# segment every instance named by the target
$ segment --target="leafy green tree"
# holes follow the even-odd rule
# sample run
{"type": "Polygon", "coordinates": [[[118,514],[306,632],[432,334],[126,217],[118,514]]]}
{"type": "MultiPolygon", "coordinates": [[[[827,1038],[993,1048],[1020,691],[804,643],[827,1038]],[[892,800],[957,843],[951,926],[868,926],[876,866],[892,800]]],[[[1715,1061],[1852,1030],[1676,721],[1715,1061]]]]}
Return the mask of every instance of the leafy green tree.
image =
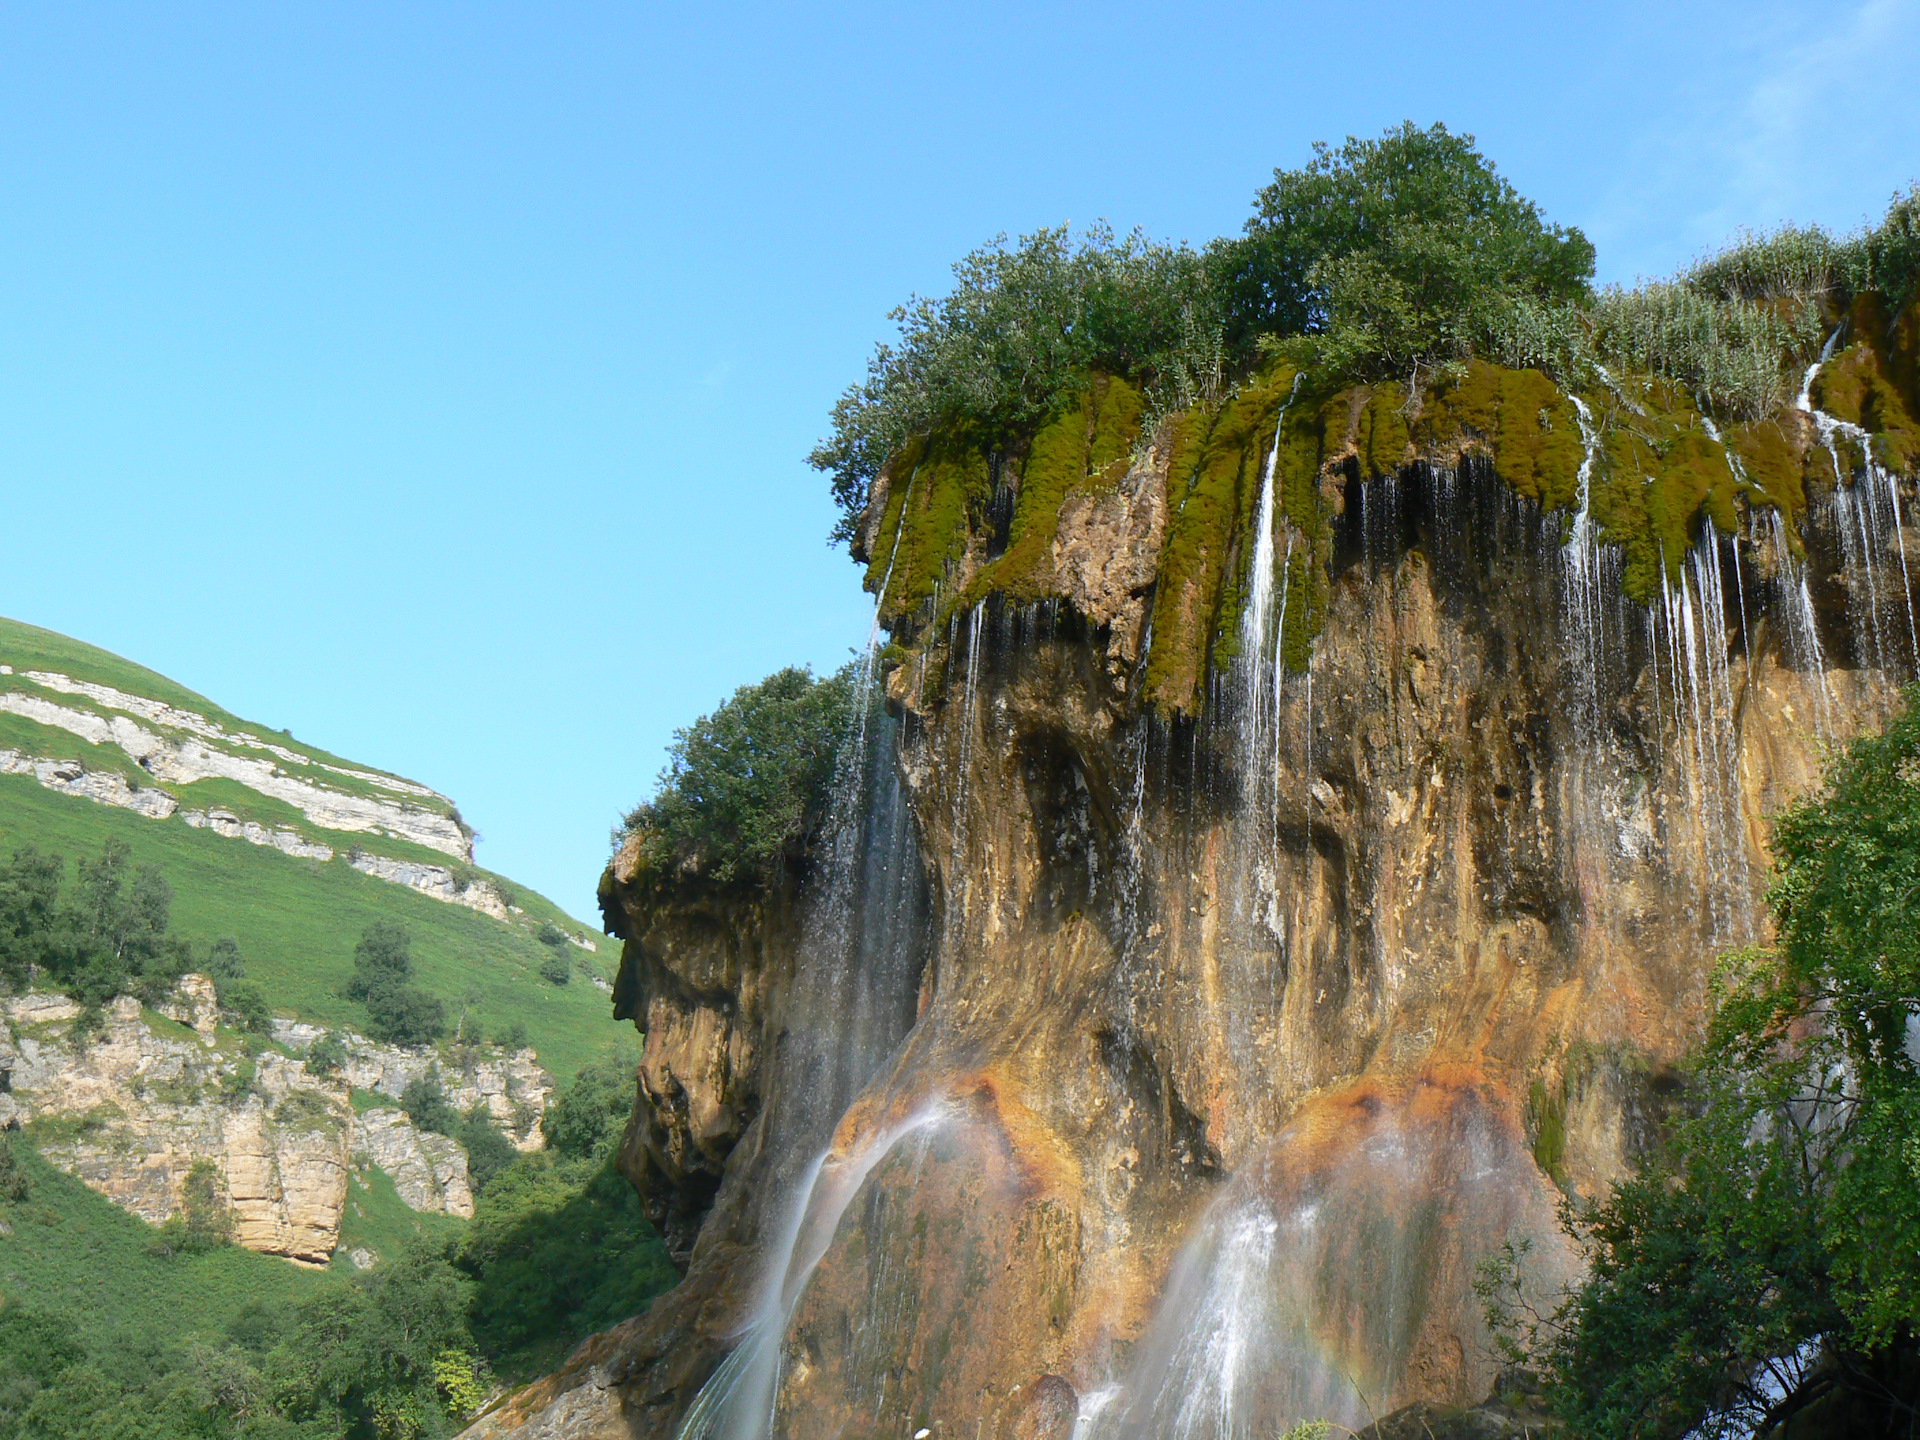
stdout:
{"type": "Polygon", "coordinates": [[[1399,375],[1466,355],[1516,300],[1566,301],[1587,299],[1595,261],[1593,246],[1578,229],[1548,224],[1477,149],[1470,135],[1453,135],[1440,123],[1423,130],[1408,121],[1377,139],[1350,138],[1337,149],[1318,142],[1312,162],[1297,170],[1276,170],[1273,183],[1259,193],[1244,239],[1216,244],[1209,252],[1226,317],[1228,343],[1239,345],[1256,334],[1315,336],[1307,350],[1335,375],[1399,375]]]}
{"type": "Polygon", "coordinates": [[[570,1086],[548,1107],[542,1119],[542,1131],[553,1153],[571,1159],[603,1159],[620,1143],[635,1101],[637,1061],[631,1051],[622,1048],[611,1055],[583,1066],[570,1086]]]}
{"type": "Polygon", "coordinates": [[[542,960],[539,966],[539,975],[548,983],[558,986],[568,985],[572,976],[572,966],[565,955],[551,954],[542,960]]]}
{"type": "Polygon", "coordinates": [[[8,864],[0,868],[0,980],[13,990],[25,989],[32,971],[45,963],[48,936],[56,923],[60,887],[66,864],[60,855],[41,855],[36,848],[29,846],[13,852],[8,864]]]}
{"type": "Polygon", "coordinates": [[[740,690],[716,711],[677,732],[654,798],[627,816],[625,831],[640,835],[647,867],[656,877],[696,877],[721,885],[763,881],[773,874],[790,846],[802,840],[824,814],[852,701],[852,678],[849,669],[818,681],[805,669],[787,668],[740,690]]]}
{"type": "Polygon", "coordinates": [[[366,929],[356,946],[353,971],[347,986],[347,996],[364,1004],[368,1017],[367,1034],[378,1042],[407,1045],[428,1045],[439,1039],[447,1027],[444,1003],[409,982],[414,974],[409,931],[394,922],[376,921],[366,929]]]}
{"type": "Polygon", "coordinates": [[[415,1126],[421,1129],[451,1137],[455,1135],[460,1122],[459,1112],[448,1102],[443,1089],[436,1080],[422,1076],[409,1081],[401,1095],[401,1106],[415,1126]]]}
{"type": "Polygon", "coordinates": [[[347,1057],[346,1047],[340,1036],[332,1031],[326,1031],[315,1039],[306,1052],[305,1061],[308,1072],[319,1077],[337,1074],[347,1057]]]}
{"type": "Polygon", "coordinates": [[[494,1178],[517,1160],[520,1154],[494,1124],[484,1106],[476,1104],[460,1121],[455,1135],[466,1152],[470,1187],[476,1195],[480,1194],[494,1178]]]}
{"type": "Polygon", "coordinates": [[[1720,976],[1718,1002],[1693,1079],[1694,1113],[1677,1123],[1670,1146],[1604,1202],[1570,1218],[1573,1232],[1589,1245],[1590,1277],[1536,1334],[1531,1356],[1549,1372],[1555,1405],[1576,1433],[1590,1438],[1767,1435],[1802,1413],[1820,1434],[1905,1434],[1920,1405],[1920,1086],[1911,1019],[1920,1009],[1920,690],[1908,691],[1906,710],[1879,736],[1858,740],[1830,770],[1825,792],[1776,818],[1775,948],[1731,956],[1720,976]]]}

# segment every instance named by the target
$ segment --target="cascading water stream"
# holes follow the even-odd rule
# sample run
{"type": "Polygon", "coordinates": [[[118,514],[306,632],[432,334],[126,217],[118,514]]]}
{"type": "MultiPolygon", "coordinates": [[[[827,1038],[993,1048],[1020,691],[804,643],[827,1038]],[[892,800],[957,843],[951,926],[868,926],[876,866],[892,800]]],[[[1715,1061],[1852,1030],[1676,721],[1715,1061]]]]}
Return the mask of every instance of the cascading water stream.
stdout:
{"type": "Polygon", "coordinates": [[[1577,396],[1569,395],[1577,416],[1584,453],[1578,472],[1578,509],[1562,552],[1565,575],[1563,611],[1572,649],[1577,690],[1576,725],[1585,728],[1583,737],[1591,745],[1600,735],[1600,688],[1605,669],[1603,555],[1590,518],[1591,482],[1599,441],[1588,406],[1577,396]]]}
{"type": "Polygon", "coordinates": [[[912,822],[894,758],[899,728],[877,706],[879,609],[886,593],[884,580],[865,654],[855,667],[853,712],[842,740],[820,858],[808,883],[800,948],[762,1125],[767,1162],[757,1176],[756,1192],[766,1197],[748,1205],[764,1240],[756,1303],[734,1349],[700,1391],[677,1433],[681,1440],[763,1440],[770,1434],[781,1336],[785,1320],[861,1180],[901,1137],[938,1116],[931,1110],[861,1142],[849,1156],[836,1160],[821,1149],[846,1109],[897,1048],[912,1024],[920,970],[929,940],[929,903],[912,822]]]}
{"type": "Polygon", "coordinates": [[[1890,668],[1889,631],[1898,625],[1882,612],[1892,608],[1884,595],[1890,580],[1889,545],[1897,559],[1908,650],[1900,660],[1912,670],[1920,672],[1920,624],[1916,622],[1898,479],[1875,460],[1870,435],[1861,427],[1828,414],[1812,404],[1811,390],[1820,370],[1829,360],[1842,331],[1837,328],[1826,342],[1817,361],[1807,367],[1795,406],[1813,424],[1820,444],[1829,454],[1835,482],[1831,503],[1844,557],[1847,586],[1856,611],[1864,611],[1873,653],[1867,658],[1880,669],[1890,668]],[[1840,441],[1858,447],[1863,462],[1857,479],[1841,461],[1840,441]]]}
{"type": "Polygon", "coordinates": [[[941,1121],[945,1111],[935,1104],[869,1137],[845,1157],[822,1152],[808,1166],[764,1254],[765,1265],[751,1317],[736,1345],[698,1394],[676,1433],[676,1440],[767,1440],[772,1434],[781,1360],[780,1349],[786,1326],[813,1273],[826,1252],[845,1213],[868,1176],[902,1140],[941,1121]]]}
{"type": "MultiPolygon", "coordinates": [[[[1276,481],[1284,421],[1305,372],[1296,375],[1286,401],[1280,407],[1265,467],[1256,514],[1254,548],[1249,579],[1249,596],[1241,618],[1241,651],[1243,659],[1241,729],[1241,756],[1250,775],[1262,769],[1267,749],[1266,736],[1277,713],[1278,680],[1266,672],[1269,650],[1278,648],[1278,635],[1270,636],[1275,586],[1275,539],[1276,481]],[[1267,709],[1269,691],[1273,697],[1273,709],[1267,709]]],[[[1285,605],[1285,580],[1282,576],[1281,603],[1285,605]]],[[[1289,526],[1288,552],[1291,559],[1292,538],[1289,526]]],[[[1276,653],[1274,664],[1282,663],[1276,653]]]]}

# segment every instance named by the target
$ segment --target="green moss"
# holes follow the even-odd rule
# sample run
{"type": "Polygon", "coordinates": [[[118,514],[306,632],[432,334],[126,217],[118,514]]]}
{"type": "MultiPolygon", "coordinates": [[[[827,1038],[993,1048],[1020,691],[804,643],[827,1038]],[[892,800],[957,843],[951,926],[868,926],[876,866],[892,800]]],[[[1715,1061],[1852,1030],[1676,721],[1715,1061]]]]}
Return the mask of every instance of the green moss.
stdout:
{"type": "Polygon", "coordinates": [[[1193,714],[1202,691],[1201,681],[1218,647],[1224,661],[1232,638],[1217,623],[1227,613],[1237,614],[1241,580],[1236,571],[1239,538],[1246,533],[1279,410],[1292,392],[1294,371],[1283,364],[1263,375],[1211,411],[1199,407],[1176,419],[1168,487],[1169,521],[1156,578],[1153,641],[1144,683],[1147,696],[1167,710],[1193,714]]]}
{"type": "Polygon", "coordinates": [[[886,515],[869,564],[868,587],[877,590],[886,581],[882,617],[890,619],[905,615],[933,596],[952,566],[965,552],[967,542],[989,499],[991,490],[987,447],[975,434],[939,434],[917,442],[889,465],[891,475],[906,475],[896,502],[890,482],[886,515]]]}
{"type": "Polygon", "coordinates": [[[1356,447],[1363,475],[1376,476],[1396,473],[1407,461],[1410,441],[1409,427],[1404,412],[1404,390],[1396,381],[1373,386],[1361,412],[1356,439],[1356,447]]]}
{"type": "MultiPolygon", "coordinates": [[[[1163,439],[1169,450],[1166,529],[1157,565],[1142,695],[1165,712],[1194,715],[1202,704],[1207,674],[1234,659],[1250,576],[1253,516],[1282,404],[1288,404],[1274,459],[1282,615],[1280,653],[1289,668],[1304,668],[1330,601],[1334,490],[1322,490],[1344,470],[1365,482],[1398,472],[1420,454],[1442,461],[1477,456],[1511,489],[1553,512],[1575,506],[1586,449],[1575,404],[1544,372],[1473,362],[1448,374],[1424,396],[1412,423],[1402,386],[1393,383],[1329,390],[1278,359],[1225,398],[1171,417],[1163,439]]],[[[1803,426],[1782,416],[1715,429],[1690,395],[1668,381],[1622,376],[1585,398],[1600,434],[1590,476],[1589,504],[1597,536],[1623,551],[1625,593],[1644,604],[1679,570],[1703,523],[1734,534],[1747,508],[1777,507],[1796,534],[1810,488],[1834,483],[1826,452],[1804,449],[1803,426]]],[[[1000,440],[1017,490],[1005,552],[960,592],[945,593],[919,654],[930,689],[937,690],[948,660],[939,641],[953,611],[998,591],[1023,604],[1050,597],[1054,581],[1050,555],[1061,508],[1075,493],[1094,493],[1122,478],[1141,420],[1140,392],[1127,382],[1096,375],[1029,436],[1000,440]]],[[[900,617],[932,595],[986,514],[986,444],[940,436],[895,458],[893,484],[868,578],[875,586],[899,536],[885,611],[900,617]]],[[[1891,324],[1878,312],[1853,316],[1859,340],[1824,369],[1816,396],[1825,410],[1869,430],[1880,463],[1910,472],[1920,460],[1920,300],[1891,324]]],[[[1865,458],[1842,454],[1843,467],[1865,458]]]]}

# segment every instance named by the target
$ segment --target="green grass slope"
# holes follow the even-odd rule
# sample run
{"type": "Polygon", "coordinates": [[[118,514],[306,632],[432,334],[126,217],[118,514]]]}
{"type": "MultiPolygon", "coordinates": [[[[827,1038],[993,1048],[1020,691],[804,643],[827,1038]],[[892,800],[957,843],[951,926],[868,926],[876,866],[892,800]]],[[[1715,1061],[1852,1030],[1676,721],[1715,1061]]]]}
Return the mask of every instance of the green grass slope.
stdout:
{"type": "MultiPolygon", "coordinates": [[[[364,1025],[364,1010],[343,993],[356,941],[377,920],[399,921],[412,933],[417,983],[444,1000],[451,1021],[466,1007],[492,1039],[521,1022],[545,1066],[564,1085],[581,1065],[614,1044],[626,1027],[611,1022],[609,1001],[589,977],[611,978],[617,959],[612,943],[600,936],[597,954],[569,945],[560,951],[574,966],[571,983],[555,986],[538,973],[555,951],[537,938],[543,921],[574,934],[598,934],[536,893],[475,867],[525,912],[507,922],[356,872],[345,857],[354,844],[392,858],[458,866],[443,854],[396,838],[353,835],[318,829],[289,807],[228,780],[206,779],[174,789],[184,805],[220,805],[267,824],[290,823],[339,851],[331,862],[292,858],[275,849],[189,827],[177,816],[163,821],[45,789],[30,775],[0,776],[0,857],[28,844],[75,860],[116,837],[130,845],[135,862],[158,865],[173,888],[172,932],[201,945],[226,935],[238,941],[249,972],[277,1013],[335,1027],[364,1025]]],[[[229,715],[210,701],[118,657],[44,630],[0,619],[0,664],[50,670],[193,710],[226,727],[285,744],[287,736],[229,715]]],[[[17,715],[0,714],[0,744],[153,783],[117,746],[95,746],[17,715]]],[[[317,761],[365,770],[372,768],[299,745],[317,761]]]]}
{"type": "Polygon", "coordinates": [[[78,1327],[89,1351],[152,1337],[218,1336],[245,1303],[284,1305],[302,1295],[321,1278],[319,1273],[233,1246],[198,1254],[156,1255],[149,1250],[156,1232],[147,1224],[48,1164],[27,1144],[12,1149],[30,1184],[27,1199],[0,1208],[11,1234],[0,1234],[0,1299],[62,1313],[78,1327]]]}

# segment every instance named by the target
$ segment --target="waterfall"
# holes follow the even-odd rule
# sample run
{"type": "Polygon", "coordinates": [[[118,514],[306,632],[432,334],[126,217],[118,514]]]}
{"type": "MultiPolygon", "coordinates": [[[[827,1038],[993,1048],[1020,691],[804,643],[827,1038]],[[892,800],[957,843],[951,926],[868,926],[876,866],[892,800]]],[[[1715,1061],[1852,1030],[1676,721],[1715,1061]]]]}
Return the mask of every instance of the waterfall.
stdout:
{"type": "Polygon", "coordinates": [[[781,1359],[780,1349],[787,1323],[817,1265],[824,1256],[845,1213],[868,1176],[901,1141],[943,1120],[944,1109],[934,1104],[893,1125],[869,1134],[847,1155],[820,1152],[807,1167],[763,1253],[764,1267],[749,1321],[733,1350],[700,1390],[676,1433],[676,1440],[767,1440],[772,1435],[781,1359]]]}
{"type": "MultiPolygon", "coordinates": [[[[1249,577],[1249,596],[1241,617],[1242,692],[1240,721],[1242,762],[1250,776],[1260,771],[1267,747],[1265,735],[1278,710],[1279,676],[1265,673],[1270,645],[1276,668],[1284,663],[1280,653],[1286,598],[1286,576],[1281,577],[1281,625],[1272,626],[1275,579],[1275,540],[1276,480],[1285,418],[1305,373],[1296,373],[1287,398],[1280,407],[1267,459],[1256,514],[1254,548],[1249,577]],[[1266,700],[1271,689],[1273,710],[1267,709],[1266,700]]],[[[1292,529],[1289,525],[1288,562],[1292,551],[1292,529]]]]}
{"type": "Polygon", "coordinates": [[[1719,535],[1709,519],[1680,567],[1678,588],[1671,581],[1662,551],[1660,601],[1647,613],[1647,629],[1656,673],[1655,696],[1662,694],[1658,677],[1664,647],[1674,738],[1673,760],[1684,778],[1699,839],[1698,872],[1715,943],[1751,938],[1750,899],[1752,887],[1742,807],[1739,730],[1732,675],[1734,636],[1727,624],[1728,596],[1719,535]]]}
{"type": "Polygon", "coordinates": [[[1920,624],[1916,623],[1898,479],[1874,459],[1870,435],[1861,427],[1828,414],[1812,405],[1811,391],[1815,378],[1830,358],[1842,331],[1837,328],[1826,342],[1817,361],[1807,367],[1795,406],[1812,422],[1819,442],[1829,455],[1834,478],[1831,507],[1841,544],[1850,611],[1864,620],[1868,652],[1862,658],[1878,669],[1891,669],[1896,659],[1912,671],[1920,671],[1920,624]],[[1843,441],[1860,449],[1862,462],[1857,478],[1850,465],[1843,465],[1839,444],[1843,441]],[[1907,643],[1904,655],[1896,656],[1890,643],[1903,614],[1907,643]],[[1885,590],[1896,582],[1901,592],[1897,614],[1885,590]],[[1893,579],[1892,562],[1897,556],[1898,580],[1893,579]]]}
{"type": "Polygon", "coordinates": [[[1561,552],[1565,576],[1562,610],[1573,654],[1576,689],[1576,728],[1584,728],[1584,737],[1591,745],[1600,734],[1600,691],[1604,670],[1604,654],[1602,550],[1594,532],[1590,515],[1591,479],[1599,442],[1588,406],[1577,396],[1569,395],[1577,416],[1584,453],[1577,475],[1579,507],[1561,552]]]}
{"type": "Polygon", "coordinates": [[[931,1110],[867,1139],[850,1155],[836,1158],[822,1149],[845,1110],[897,1049],[913,1023],[922,965],[931,939],[930,903],[913,824],[897,767],[898,724],[878,706],[878,601],[863,659],[856,664],[853,712],[842,740],[820,857],[804,891],[801,943],[772,1074],[764,1082],[762,1163],[746,1210],[762,1239],[757,1299],[736,1346],[698,1394],[678,1433],[679,1440],[762,1440],[769,1435],[784,1321],[861,1181],[899,1139],[937,1117],[931,1110]]]}
{"type": "MultiPolygon", "coordinates": [[[[1831,735],[1833,697],[1805,565],[1795,554],[1790,543],[1785,519],[1778,509],[1768,509],[1763,533],[1771,564],[1776,609],[1781,618],[1785,651],[1789,665],[1798,672],[1818,678],[1814,697],[1816,734],[1824,741],[1831,735]]],[[[1752,528],[1759,533],[1762,528],[1756,516],[1752,528]]]]}

